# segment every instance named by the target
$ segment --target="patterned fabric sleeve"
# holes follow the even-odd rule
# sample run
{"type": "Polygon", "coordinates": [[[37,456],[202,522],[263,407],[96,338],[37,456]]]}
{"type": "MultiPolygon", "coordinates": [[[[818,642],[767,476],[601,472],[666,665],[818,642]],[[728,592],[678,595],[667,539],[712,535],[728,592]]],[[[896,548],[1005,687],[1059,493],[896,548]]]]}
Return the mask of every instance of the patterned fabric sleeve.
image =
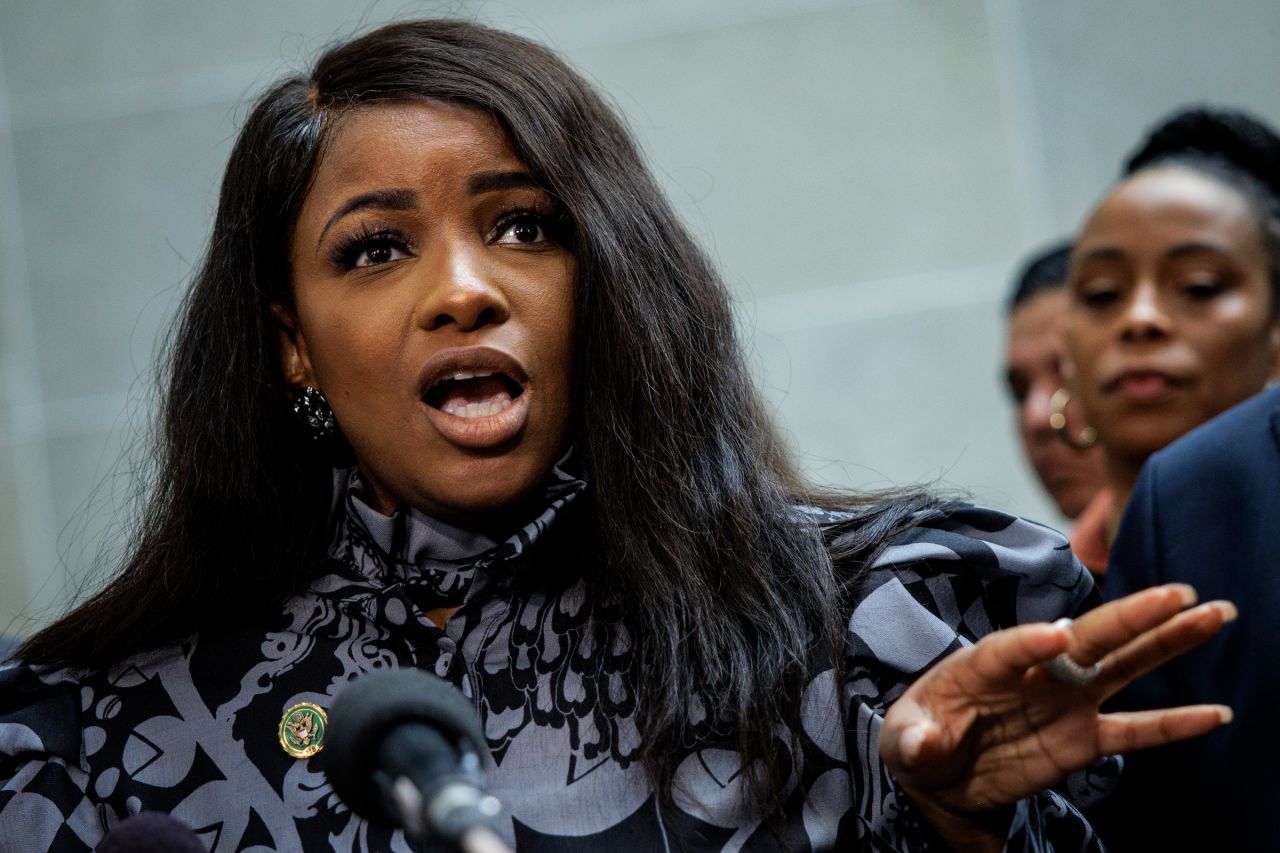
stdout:
{"type": "Polygon", "coordinates": [[[89,851],[102,833],[101,823],[86,791],[88,776],[82,766],[78,692],[72,683],[45,682],[26,666],[11,666],[0,671],[0,853],[37,850],[60,851],[89,851]]]}
{"type": "MultiPolygon", "coordinates": [[[[918,815],[879,759],[878,736],[885,711],[922,672],[955,650],[968,646],[995,630],[1077,614],[1095,603],[1097,597],[1090,577],[1072,555],[1064,538],[1050,529],[994,511],[960,505],[908,532],[885,551],[871,569],[849,623],[846,649],[849,671],[846,687],[849,754],[862,757],[852,768],[855,808],[867,824],[858,833],[865,846],[882,849],[947,850],[918,815]]],[[[1072,777],[1062,787],[1072,798],[1051,790],[1017,803],[1005,850],[1027,853],[1055,850],[1102,850],[1093,832],[1076,807],[1107,793],[1119,770],[1119,759],[1105,758],[1072,777]]]]}

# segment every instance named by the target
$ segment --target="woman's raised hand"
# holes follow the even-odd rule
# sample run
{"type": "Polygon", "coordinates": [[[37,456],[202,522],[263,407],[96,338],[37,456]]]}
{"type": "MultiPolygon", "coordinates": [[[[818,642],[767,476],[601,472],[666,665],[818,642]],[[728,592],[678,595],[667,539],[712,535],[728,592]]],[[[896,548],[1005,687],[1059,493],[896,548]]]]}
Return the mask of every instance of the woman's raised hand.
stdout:
{"type": "Polygon", "coordinates": [[[1031,624],[996,632],[971,647],[953,653],[922,675],[889,709],[880,736],[880,753],[903,789],[943,835],[954,841],[986,827],[1000,834],[990,817],[1002,807],[1051,786],[1101,756],[1174,742],[1203,734],[1231,719],[1231,709],[1215,704],[1125,713],[1099,713],[1100,704],[1138,676],[1209,639],[1237,615],[1234,605],[1223,600],[1195,606],[1196,594],[1188,585],[1172,584],[1143,591],[1096,608],[1069,624],[1031,624]],[[1045,665],[1063,652],[1085,668],[1101,662],[1096,677],[1081,687],[1056,679],[1045,665]]]}

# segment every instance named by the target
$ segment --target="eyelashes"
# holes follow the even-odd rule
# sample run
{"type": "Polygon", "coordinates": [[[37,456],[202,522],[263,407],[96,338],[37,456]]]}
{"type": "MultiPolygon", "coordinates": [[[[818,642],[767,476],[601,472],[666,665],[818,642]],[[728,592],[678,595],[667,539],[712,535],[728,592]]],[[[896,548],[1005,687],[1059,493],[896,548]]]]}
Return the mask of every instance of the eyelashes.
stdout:
{"type": "MultiPolygon", "coordinates": [[[[1163,292],[1198,303],[1209,303],[1230,290],[1234,282],[1228,276],[1210,278],[1189,278],[1160,286],[1163,292]]],[[[1087,307],[1102,309],[1127,301],[1129,297],[1129,285],[1122,282],[1105,282],[1098,284],[1086,283],[1075,288],[1075,298],[1087,307]]]]}
{"type": "Polygon", "coordinates": [[[344,271],[383,264],[412,255],[412,244],[407,234],[397,229],[362,226],[359,230],[343,237],[334,244],[329,253],[329,260],[336,267],[344,271]]]}
{"type": "Polygon", "coordinates": [[[1079,290],[1077,297],[1081,303],[1091,308],[1106,308],[1117,302],[1120,298],[1118,288],[1114,286],[1103,286],[1079,290]]]}
{"type": "Polygon", "coordinates": [[[1230,283],[1218,278],[1200,278],[1186,281],[1181,287],[1182,293],[1194,301],[1205,302],[1213,300],[1228,289],[1230,283]]]}
{"type": "MultiPolygon", "coordinates": [[[[573,252],[573,226],[569,217],[557,204],[541,203],[513,205],[497,212],[495,223],[485,237],[487,243],[535,250],[554,243],[573,252]]],[[[379,266],[416,255],[414,241],[408,232],[398,227],[362,223],[357,230],[336,240],[327,253],[329,262],[337,269],[344,272],[379,266]]]]}
{"type": "Polygon", "coordinates": [[[513,205],[500,211],[497,216],[497,221],[489,236],[490,243],[518,244],[531,247],[538,243],[550,241],[572,251],[573,225],[566,212],[558,205],[548,202],[513,205]],[[541,234],[541,239],[524,239],[528,226],[532,226],[541,234]],[[501,239],[510,232],[515,237],[515,241],[501,239]]]}

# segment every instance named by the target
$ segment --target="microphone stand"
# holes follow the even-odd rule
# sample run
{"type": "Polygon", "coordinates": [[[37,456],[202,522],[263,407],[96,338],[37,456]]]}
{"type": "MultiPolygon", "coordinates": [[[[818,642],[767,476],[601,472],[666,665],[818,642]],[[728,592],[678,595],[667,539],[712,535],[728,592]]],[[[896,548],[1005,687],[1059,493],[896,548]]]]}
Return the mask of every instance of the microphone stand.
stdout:
{"type": "Polygon", "coordinates": [[[501,803],[470,780],[479,778],[479,759],[474,753],[465,752],[460,763],[461,777],[449,781],[426,796],[417,783],[407,775],[397,775],[389,786],[389,797],[399,814],[406,834],[413,838],[441,841],[453,837],[452,845],[460,853],[512,853],[511,849],[487,823],[497,817],[501,810],[501,803]]]}
{"type": "Polygon", "coordinates": [[[511,849],[507,847],[500,837],[487,828],[477,827],[467,831],[459,840],[459,846],[463,853],[512,853],[511,849]]]}
{"type": "Polygon", "coordinates": [[[484,791],[483,756],[488,754],[484,733],[473,704],[448,682],[415,668],[397,668],[364,674],[345,688],[334,706],[332,731],[323,770],[335,792],[357,815],[401,827],[407,838],[443,846],[454,853],[512,853],[496,830],[502,809],[498,799],[484,791]]]}

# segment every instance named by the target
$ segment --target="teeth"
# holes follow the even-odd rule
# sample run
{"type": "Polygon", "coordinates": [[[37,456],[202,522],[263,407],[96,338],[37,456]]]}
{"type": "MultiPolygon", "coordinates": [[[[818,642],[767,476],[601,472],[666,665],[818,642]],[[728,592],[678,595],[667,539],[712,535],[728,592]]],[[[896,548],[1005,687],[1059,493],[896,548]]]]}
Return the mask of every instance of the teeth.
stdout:
{"type": "Polygon", "coordinates": [[[463,405],[454,402],[446,403],[442,410],[447,413],[458,417],[471,419],[492,416],[504,411],[512,405],[512,400],[508,399],[500,402],[491,402],[471,403],[463,405]]]}
{"type": "Polygon", "coordinates": [[[458,371],[450,375],[447,375],[438,380],[433,384],[438,384],[439,382],[451,380],[458,381],[476,378],[482,378],[494,375],[496,371],[489,371],[479,370],[477,371],[458,371]]]}

